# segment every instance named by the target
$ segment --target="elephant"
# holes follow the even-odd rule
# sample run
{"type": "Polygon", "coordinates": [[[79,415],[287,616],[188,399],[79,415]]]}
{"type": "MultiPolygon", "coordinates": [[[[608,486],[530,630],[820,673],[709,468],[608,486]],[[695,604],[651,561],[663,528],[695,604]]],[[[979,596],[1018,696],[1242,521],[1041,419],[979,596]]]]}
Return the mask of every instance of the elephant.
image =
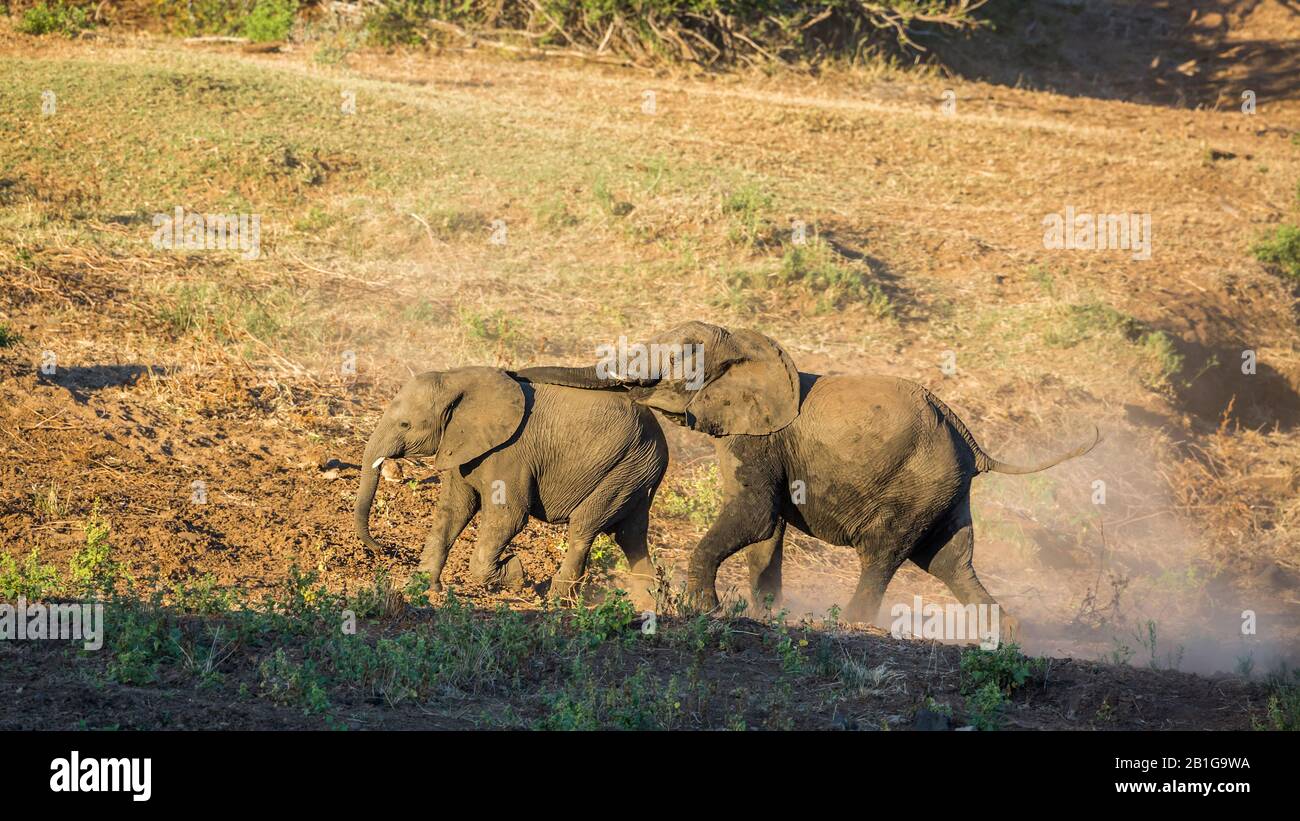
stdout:
{"type": "Polygon", "coordinates": [[[474,582],[520,590],[525,583],[518,556],[502,557],[509,543],[525,526],[530,515],[549,523],[568,523],[568,550],[547,591],[552,598],[569,596],[582,575],[595,536],[610,533],[630,563],[633,601],[648,599],[654,576],[647,545],[649,509],[667,467],[669,449],[655,415],[623,396],[518,381],[502,370],[488,367],[465,367],[447,371],[422,373],[412,378],[389,404],[366,444],[354,514],[355,532],[371,550],[383,551],[369,531],[369,515],[385,459],[432,456],[434,467],[446,472],[437,510],[418,567],[429,574],[433,591],[442,591],[440,579],[450,547],[477,512],[482,512],[470,573],[474,582]]]}
{"type": "MultiPolygon", "coordinates": [[[[889,581],[906,559],[943,581],[962,604],[997,604],[974,573],[972,520],[969,497],[972,478],[984,472],[1033,473],[1089,452],[1101,436],[1094,425],[1092,440],[1058,457],[1026,467],[1000,462],[983,451],[963,422],[931,392],[915,382],[890,376],[801,374],[782,347],[762,333],[689,321],[638,346],[637,374],[603,359],[593,367],[530,367],[515,374],[533,383],[627,392],[635,402],[658,410],[674,422],[715,437],[723,499],[719,513],[689,558],[686,602],[705,610],[717,608],[716,573],[724,559],[747,547],[751,603],[780,602],[782,549],[786,524],[833,545],[854,547],[861,563],[859,582],[843,615],[851,622],[874,622],[889,581]],[[694,355],[704,372],[688,375],[680,363],[694,355]]],[[[1001,625],[1014,631],[1015,619],[1001,614],[1001,625]]]]}

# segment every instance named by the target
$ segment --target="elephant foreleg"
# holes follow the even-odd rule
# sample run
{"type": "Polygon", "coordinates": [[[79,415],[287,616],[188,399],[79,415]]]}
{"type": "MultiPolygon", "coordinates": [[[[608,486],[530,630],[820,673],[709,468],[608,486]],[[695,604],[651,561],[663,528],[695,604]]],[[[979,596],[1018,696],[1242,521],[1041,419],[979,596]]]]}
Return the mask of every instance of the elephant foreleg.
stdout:
{"type": "Polygon", "coordinates": [[[888,585],[902,561],[873,544],[857,548],[860,561],[860,580],[845,611],[845,620],[851,623],[871,623],[876,619],[888,585]]]}
{"type": "Polygon", "coordinates": [[[457,477],[446,481],[417,570],[429,573],[432,592],[442,592],[440,577],[445,565],[450,547],[463,531],[478,510],[479,499],[475,490],[457,477]]]}
{"type": "Polygon", "coordinates": [[[741,497],[725,502],[720,514],[690,557],[686,597],[688,604],[704,611],[716,609],[719,603],[716,588],[716,575],[723,561],[747,545],[767,541],[773,535],[778,519],[774,504],[769,500],[741,497]]]}
{"type": "Polygon", "coordinates": [[[497,506],[484,507],[483,521],[480,526],[475,551],[471,561],[470,572],[473,581],[484,586],[502,586],[513,591],[522,590],[525,581],[521,563],[517,557],[512,555],[502,560],[502,555],[512,539],[525,527],[528,517],[526,510],[510,510],[497,506]]]}

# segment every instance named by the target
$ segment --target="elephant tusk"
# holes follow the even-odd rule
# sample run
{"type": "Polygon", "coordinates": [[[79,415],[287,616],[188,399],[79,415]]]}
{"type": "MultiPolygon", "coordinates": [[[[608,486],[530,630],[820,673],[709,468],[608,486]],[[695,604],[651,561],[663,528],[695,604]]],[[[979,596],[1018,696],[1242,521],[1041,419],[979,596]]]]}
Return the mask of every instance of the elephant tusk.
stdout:
{"type": "Polygon", "coordinates": [[[379,469],[382,464],[385,460],[386,457],[379,457],[372,465],[372,469],[379,469]]]}

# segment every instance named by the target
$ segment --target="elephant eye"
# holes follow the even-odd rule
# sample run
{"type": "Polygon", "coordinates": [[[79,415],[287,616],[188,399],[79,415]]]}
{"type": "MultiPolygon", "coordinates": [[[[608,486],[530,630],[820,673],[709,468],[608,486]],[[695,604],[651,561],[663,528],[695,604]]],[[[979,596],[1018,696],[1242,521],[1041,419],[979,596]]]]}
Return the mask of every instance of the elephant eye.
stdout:
{"type": "Polygon", "coordinates": [[[399,423],[399,427],[406,429],[410,428],[410,421],[403,421],[399,423]]]}

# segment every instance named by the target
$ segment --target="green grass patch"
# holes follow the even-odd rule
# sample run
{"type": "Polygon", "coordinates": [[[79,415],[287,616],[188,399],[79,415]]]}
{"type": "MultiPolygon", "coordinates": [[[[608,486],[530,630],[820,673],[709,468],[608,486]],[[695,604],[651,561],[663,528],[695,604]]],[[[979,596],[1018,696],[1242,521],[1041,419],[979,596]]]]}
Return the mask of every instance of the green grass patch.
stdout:
{"type": "Polygon", "coordinates": [[[789,246],[783,256],[777,279],[782,284],[799,284],[818,296],[818,312],[826,312],[853,302],[863,304],[869,313],[878,318],[892,318],[895,314],[895,308],[890,298],[877,284],[869,279],[870,269],[863,264],[846,260],[828,243],[819,237],[815,237],[802,244],[789,246]]]}
{"type": "Polygon", "coordinates": [[[1131,347],[1140,363],[1139,375],[1146,387],[1156,390],[1168,389],[1175,386],[1175,377],[1182,373],[1184,358],[1178,351],[1173,337],[1163,331],[1152,329],[1140,321],[1098,301],[1088,301],[1054,308],[1050,326],[1043,334],[1043,342],[1053,348],[1073,348],[1089,342],[1103,346],[1119,343],[1131,347]]]}
{"type": "Polygon", "coordinates": [[[1284,224],[1278,227],[1273,234],[1261,238],[1252,248],[1252,252],[1258,260],[1276,269],[1295,283],[1300,283],[1300,227],[1294,225],[1284,224]]]}
{"type": "Polygon", "coordinates": [[[175,337],[194,336],[213,339],[223,344],[245,345],[252,354],[259,349],[258,343],[275,343],[288,349],[303,350],[318,346],[323,332],[318,321],[314,321],[307,307],[316,305],[314,298],[305,292],[286,286],[248,287],[236,282],[218,282],[211,279],[167,284],[154,295],[154,317],[175,337]]]}
{"type": "Polygon", "coordinates": [[[829,243],[819,237],[813,237],[802,243],[787,245],[779,261],[767,260],[754,264],[723,269],[720,276],[726,290],[719,303],[724,306],[744,311],[756,308],[763,293],[771,293],[784,298],[801,292],[813,298],[813,313],[826,314],[851,305],[861,305],[868,314],[878,319],[892,319],[897,317],[896,306],[891,298],[877,282],[873,281],[871,268],[866,263],[844,257],[829,243]]]}
{"type": "Polygon", "coordinates": [[[723,197],[721,208],[722,213],[728,220],[728,238],[734,243],[746,246],[760,246],[774,243],[777,228],[769,215],[775,200],[771,194],[754,183],[746,183],[723,197]]]}
{"type": "Polygon", "coordinates": [[[84,541],[70,559],[68,580],[69,590],[74,596],[89,597],[111,593],[116,586],[119,568],[111,556],[112,549],[109,540],[110,526],[101,514],[97,503],[90,516],[83,524],[84,541]]]}
{"type": "Polygon", "coordinates": [[[21,340],[21,336],[4,323],[0,323],[0,348],[6,348],[14,346],[21,340]]]}
{"type": "Polygon", "coordinates": [[[1268,682],[1270,690],[1263,717],[1254,719],[1253,723],[1254,729],[1281,731],[1300,731],[1300,670],[1289,670],[1284,666],[1281,670],[1270,675],[1268,682]]]}

